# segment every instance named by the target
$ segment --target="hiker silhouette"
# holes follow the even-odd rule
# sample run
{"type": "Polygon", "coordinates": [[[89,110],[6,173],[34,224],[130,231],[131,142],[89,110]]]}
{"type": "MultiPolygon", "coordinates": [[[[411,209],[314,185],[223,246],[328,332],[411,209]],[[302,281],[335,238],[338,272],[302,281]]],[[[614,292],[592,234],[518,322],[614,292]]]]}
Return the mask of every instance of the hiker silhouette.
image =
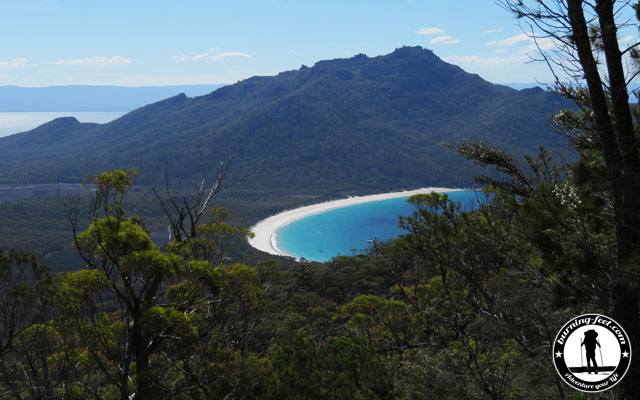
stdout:
{"type": "Polygon", "coordinates": [[[591,363],[593,364],[594,372],[596,375],[598,366],[596,361],[595,352],[596,346],[601,347],[597,339],[598,333],[594,330],[589,330],[584,333],[584,338],[580,346],[584,346],[586,351],[587,369],[589,374],[591,374],[591,363]]]}

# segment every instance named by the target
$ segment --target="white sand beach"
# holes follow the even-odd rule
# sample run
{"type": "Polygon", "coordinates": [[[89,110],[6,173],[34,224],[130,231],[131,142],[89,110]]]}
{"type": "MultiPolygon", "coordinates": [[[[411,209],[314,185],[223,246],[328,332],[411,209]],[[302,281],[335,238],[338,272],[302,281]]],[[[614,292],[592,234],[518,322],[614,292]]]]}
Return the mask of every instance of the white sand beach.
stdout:
{"type": "Polygon", "coordinates": [[[287,256],[294,257],[278,249],[275,234],[278,229],[298,219],[319,213],[338,208],[364,203],[414,195],[435,192],[451,192],[465,189],[456,189],[431,187],[414,190],[373,195],[353,197],[316,204],[285,211],[260,221],[255,225],[251,227],[254,237],[248,239],[250,245],[259,250],[275,255],[287,256]]]}

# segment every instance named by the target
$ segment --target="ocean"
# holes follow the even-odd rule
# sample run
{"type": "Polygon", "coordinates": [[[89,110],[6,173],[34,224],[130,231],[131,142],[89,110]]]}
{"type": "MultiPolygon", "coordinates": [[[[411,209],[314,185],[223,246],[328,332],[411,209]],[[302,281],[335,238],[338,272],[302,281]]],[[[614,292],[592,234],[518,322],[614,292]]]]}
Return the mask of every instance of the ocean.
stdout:
{"type": "Polygon", "coordinates": [[[116,119],[129,111],[109,111],[83,112],[73,111],[71,112],[0,112],[0,137],[8,136],[17,133],[28,131],[59,117],[67,117],[72,116],[82,122],[106,123],[116,119]]]}
{"type": "MultiPolygon", "coordinates": [[[[399,228],[399,216],[411,216],[415,210],[414,206],[407,204],[408,197],[401,197],[344,207],[309,216],[295,221],[277,230],[275,236],[278,248],[288,254],[299,258],[302,257],[308,260],[324,262],[338,255],[352,255],[365,252],[371,245],[371,240],[386,240],[394,238],[405,232],[399,228]]],[[[448,193],[450,199],[462,203],[467,210],[478,205],[482,198],[483,194],[473,191],[456,191],[448,193]]]]}

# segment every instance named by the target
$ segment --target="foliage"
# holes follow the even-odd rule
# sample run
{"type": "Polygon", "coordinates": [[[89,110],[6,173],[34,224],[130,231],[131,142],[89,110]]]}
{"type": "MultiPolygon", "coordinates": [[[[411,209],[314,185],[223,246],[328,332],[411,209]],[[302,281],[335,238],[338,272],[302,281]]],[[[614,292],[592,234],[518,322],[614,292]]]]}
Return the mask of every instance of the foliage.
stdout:
{"type": "MultiPolygon", "coordinates": [[[[612,250],[615,236],[603,208],[602,185],[574,172],[586,170],[583,159],[564,171],[552,165],[545,151],[536,158],[527,158],[525,166],[501,171],[507,180],[485,189],[486,203],[476,210],[466,211],[442,194],[412,196],[415,213],[398,221],[407,234],[394,241],[376,244],[369,254],[335,258],[329,263],[299,264],[285,271],[271,261],[253,268],[228,262],[224,245],[229,237],[246,233],[219,220],[225,213],[213,208],[210,221],[196,229],[197,236],[159,247],[151,241],[142,218],[128,215],[124,206],[132,174],[123,171],[101,174],[92,183],[94,190],[90,225],[75,233],[75,243],[89,268],[21,286],[45,285],[50,296],[32,297],[26,289],[24,299],[39,298],[35,323],[17,329],[11,352],[3,354],[2,389],[7,396],[26,397],[28,392],[47,393],[49,398],[124,398],[136,393],[136,397],[187,398],[409,398],[545,399],[571,396],[553,369],[548,349],[558,327],[571,316],[586,311],[606,312],[609,306],[607,287],[593,284],[616,256],[612,250]],[[20,363],[45,359],[45,364],[32,364],[28,379],[17,373],[20,363]],[[526,191],[509,183],[527,181],[526,191]]],[[[477,154],[470,143],[464,151],[496,161],[489,147],[477,154]]],[[[29,312],[19,318],[29,322],[29,312]]]]}
{"type": "Polygon", "coordinates": [[[381,399],[389,397],[390,386],[382,365],[377,358],[374,351],[360,339],[335,337],[328,338],[325,343],[317,343],[300,332],[294,337],[290,344],[281,345],[273,356],[274,380],[270,394],[272,398],[283,399],[381,399]]]}
{"type": "Polygon", "coordinates": [[[81,384],[84,396],[101,397],[104,392],[125,400],[135,393],[135,398],[170,397],[209,398],[216,393],[223,397],[237,392],[239,383],[233,373],[246,374],[245,367],[265,364],[254,356],[255,360],[238,357],[237,351],[245,352],[255,314],[261,309],[261,291],[257,284],[257,274],[248,266],[224,264],[222,245],[228,237],[246,233],[219,221],[194,229],[197,235],[180,242],[171,242],[162,249],[152,242],[141,217],[126,215],[124,201],[136,171],[118,170],[99,174],[88,182],[91,188],[90,225],[85,231],[79,232],[77,201],[71,199],[64,205],[73,228],[74,244],[88,268],[60,275],[57,291],[59,304],[65,317],[57,320],[58,327],[69,333],[69,338],[89,359],[100,375],[98,381],[91,373],[75,377],[81,384]],[[205,379],[212,383],[203,385],[205,379]]]}

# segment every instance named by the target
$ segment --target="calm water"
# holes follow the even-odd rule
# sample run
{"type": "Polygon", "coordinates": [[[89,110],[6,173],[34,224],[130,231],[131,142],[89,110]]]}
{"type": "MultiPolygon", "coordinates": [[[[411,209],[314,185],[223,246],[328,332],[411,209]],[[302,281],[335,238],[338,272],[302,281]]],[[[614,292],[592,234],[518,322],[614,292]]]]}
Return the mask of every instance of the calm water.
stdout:
{"type": "MultiPolygon", "coordinates": [[[[328,261],[335,255],[350,255],[361,252],[372,245],[368,240],[388,240],[406,232],[399,229],[398,224],[398,216],[410,216],[416,208],[406,203],[408,197],[404,197],[361,204],[332,210],[297,220],[276,231],[276,241],[279,248],[287,254],[315,261],[328,261]]],[[[473,191],[458,191],[448,193],[450,199],[461,203],[468,209],[477,205],[483,195],[473,191]]]]}
{"type": "Polygon", "coordinates": [[[116,119],[125,114],[125,111],[119,112],[79,112],[0,112],[0,137],[2,137],[17,133],[28,131],[59,117],[67,117],[72,116],[82,122],[106,123],[116,119]]]}

